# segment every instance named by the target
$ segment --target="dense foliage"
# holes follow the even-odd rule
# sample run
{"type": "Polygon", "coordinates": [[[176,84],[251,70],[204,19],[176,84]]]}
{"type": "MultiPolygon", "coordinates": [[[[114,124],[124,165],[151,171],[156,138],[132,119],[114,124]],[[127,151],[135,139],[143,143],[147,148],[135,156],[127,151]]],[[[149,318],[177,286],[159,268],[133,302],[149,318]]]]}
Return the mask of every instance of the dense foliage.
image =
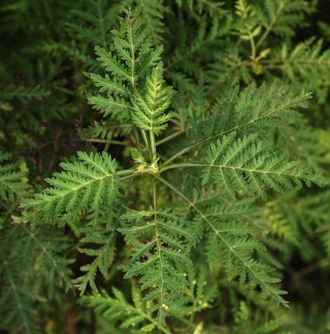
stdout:
{"type": "Polygon", "coordinates": [[[330,333],[330,222],[329,166],[330,162],[330,44],[329,10],[327,1],[289,0],[94,0],[2,0],[0,4],[0,212],[0,333],[49,334],[163,333],[167,334],[270,333],[330,333]]]}

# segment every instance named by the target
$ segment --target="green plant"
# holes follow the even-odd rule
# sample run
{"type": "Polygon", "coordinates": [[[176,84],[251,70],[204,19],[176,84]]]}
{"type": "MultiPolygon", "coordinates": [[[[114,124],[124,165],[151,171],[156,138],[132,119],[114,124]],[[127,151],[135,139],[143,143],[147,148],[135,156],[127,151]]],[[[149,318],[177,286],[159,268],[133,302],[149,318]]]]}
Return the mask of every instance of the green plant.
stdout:
{"type": "MultiPolygon", "coordinates": [[[[76,123],[77,137],[67,143],[62,131],[50,140],[55,150],[46,150],[46,156],[53,154],[49,170],[59,160],[65,160],[51,176],[23,150],[25,161],[18,166],[7,164],[8,154],[0,154],[1,237],[6,241],[1,244],[1,267],[0,328],[15,333],[69,333],[71,326],[80,333],[227,333],[276,333],[298,329],[305,322],[298,317],[305,312],[292,296],[296,290],[311,297],[320,316],[319,333],[327,328],[328,315],[326,302],[317,302],[318,292],[314,287],[304,292],[303,276],[318,269],[325,285],[328,277],[330,233],[329,225],[328,154],[329,125],[319,109],[330,115],[326,104],[329,85],[330,53],[314,38],[293,43],[293,34],[306,25],[306,15],[318,8],[315,1],[311,7],[305,0],[285,1],[230,1],[221,5],[214,1],[127,1],[110,3],[100,0],[89,0],[70,5],[64,3],[57,10],[51,1],[45,1],[46,11],[60,18],[59,28],[41,34],[38,48],[24,51],[30,56],[39,49],[48,52],[52,64],[58,62],[70,70],[71,75],[53,65],[59,76],[69,76],[73,87],[61,87],[47,75],[49,92],[34,84],[27,88],[8,86],[0,106],[7,113],[16,106],[25,112],[27,103],[46,103],[45,99],[68,108],[66,113],[47,113],[32,120],[46,129],[56,120],[59,128],[71,133],[71,124],[76,123]],[[308,264],[292,277],[292,284],[287,285],[287,275],[297,256],[308,264]],[[70,9],[62,20],[60,15],[66,6],[70,9]],[[28,186],[28,174],[37,176],[28,186]],[[92,317],[86,310],[90,308],[96,312],[92,317]],[[45,176],[46,185],[37,184],[45,176]],[[95,46],[96,62],[90,45],[95,46]],[[72,142],[86,143],[75,147],[72,142]],[[57,310],[63,304],[63,312],[57,310]]],[[[34,139],[29,146],[50,135],[45,131],[25,130],[16,119],[5,126],[34,139]]],[[[21,8],[9,5],[3,9],[22,13],[30,11],[29,6],[21,8]]],[[[14,143],[11,150],[20,152],[14,143]]]]}

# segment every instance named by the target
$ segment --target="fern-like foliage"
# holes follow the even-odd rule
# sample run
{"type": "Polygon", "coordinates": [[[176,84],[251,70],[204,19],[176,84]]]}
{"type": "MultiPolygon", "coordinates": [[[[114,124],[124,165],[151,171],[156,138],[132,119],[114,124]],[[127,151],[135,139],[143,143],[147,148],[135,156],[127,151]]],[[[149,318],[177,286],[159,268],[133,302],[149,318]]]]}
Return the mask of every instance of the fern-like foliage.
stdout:
{"type": "Polygon", "coordinates": [[[298,245],[299,235],[297,228],[297,224],[293,221],[289,221],[285,215],[280,208],[276,200],[268,202],[264,212],[265,218],[267,220],[270,232],[278,238],[282,239],[291,244],[298,245]]]}
{"type": "Polygon", "coordinates": [[[96,283],[96,276],[99,271],[106,280],[114,258],[115,246],[115,237],[112,218],[112,207],[105,211],[103,208],[99,208],[99,212],[95,212],[87,216],[88,224],[79,228],[80,238],[80,246],[78,249],[80,253],[92,258],[91,262],[82,266],[80,269],[83,274],[74,280],[75,284],[79,289],[82,295],[84,294],[89,285],[95,294],[98,290],[96,283]]]}
{"type": "Polygon", "coordinates": [[[162,69],[158,67],[153,69],[151,75],[146,80],[146,90],[144,98],[140,95],[135,98],[133,107],[135,112],[133,116],[133,119],[136,125],[143,130],[150,131],[156,135],[159,135],[161,131],[165,130],[168,122],[174,115],[174,113],[165,113],[171,102],[172,91],[170,87],[163,87],[162,69]]]}
{"type": "Polygon", "coordinates": [[[281,70],[291,83],[292,82],[297,83],[308,78],[313,80],[314,85],[320,86],[320,92],[317,94],[324,99],[326,95],[324,91],[329,83],[330,63],[330,54],[329,50],[324,51],[322,40],[315,41],[313,38],[305,42],[299,43],[293,47],[290,47],[285,43],[274,55],[273,59],[265,61],[265,67],[271,70],[281,70]]]}
{"type": "Polygon", "coordinates": [[[172,43],[175,50],[175,56],[170,63],[171,68],[175,68],[175,71],[169,71],[169,72],[178,89],[183,84],[192,89],[194,85],[190,81],[191,75],[195,79],[200,80],[204,75],[203,71],[204,59],[207,59],[207,62],[211,62],[215,54],[223,48],[223,42],[221,38],[232,29],[230,24],[231,20],[231,16],[223,7],[223,3],[211,0],[199,0],[195,1],[177,1],[179,7],[177,19],[171,31],[171,33],[175,39],[172,43]],[[188,32],[185,28],[186,24],[198,27],[188,32]],[[190,17],[189,23],[182,18],[188,13],[190,17]],[[204,51],[214,49],[214,53],[204,51]]]}
{"type": "Polygon", "coordinates": [[[295,0],[291,1],[287,0],[271,1],[273,0],[267,0],[262,3],[262,6],[255,6],[254,9],[259,20],[265,30],[263,35],[261,37],[260,44],[267,38],[270,33],[282,36],[289,37],[293,35],[295,31],[295,28],[304,25],[304,21],[305,15],[313,11],[313,5],[307,1],[295,0]]]}
{"type": "MultiPolygon", "coordinates": [[[[43,123],[38,135],[44,142],[21,155],[27,162],[19,167],[31,171],[33,188],[27,193],[26,176],[16,165],[8,164],[8,155],[0,153],[0,230],[1,234],[0,257],[0,330],[27,333],[66,330],[77,312],[72,296],[60,292],[79,290],[81,305],[97,310],[94,317],[79,311],[79,331],[133,333],[260,333],[278,332],[282,322],[280,306],[288,306],[284,297],[290,274],[281,286],[281,271],[297,262],[291,260],[299,252],[302,261],[316,260],[311,269],[329,264],[319,256],[328,256],[330,247],[328,221],[329,191],[319,192],[317,186],[325,182],[329,162],[326,124],[322,123],[323,117],[314,118],[312,109],[327,98],[329,54],[323,43],[312,40],[297,43],[292,39],[297,27],[303,27],[305,15],[313,9],[306,0],[253,1],[177,0],[170,1],[134,0],[113,1],[93,0],[71,2],[59,1],[68,10],[66,15],[53,11],[52,1],[42,2],[59,21],[59,26],[32,41],[49,52],[51,70],[46,71],[48,60],[40,63],[40,75],[48,78],[34,89],[9,92],[1,98],[0,107],[14,113],[17,102],[22,103],[25,111],[51,109],[78,110],[77,117],[66,124],[53,122],[41,112],[43,123]],[[44,176],[63,155],[61,143],[70,154],[77,150],[78,154],[60,164],[60,170],[45,180],[45,189],[40,191],[44,176]],[[70,130],[71,144],[58,135],[57,126],[68,128],[77,123],[79,138],[70,130]],[[67,314],[52,315],[54,306],[40,310],[39,303],[46,300],[63,305],[67,314]],[[46,104],[34,104],[37,98],[45,97],[48,84],[54,96],[46,104]],[[318,98],[308,113],[304,110],[313,95],[304,89],[315,90],[318,98]],[[41,155],[50,162],[45,174],[40,166],[41,155]],[[71,55],[68,62],[59,50],[71,55]],[[89,105],[81,100],[83,95],[88,96],[89,105]]],[[[303,285],[302,299],[315,289],[303,285]]],[[[298,283],[308,268],[293,274],[298,283]]],[[[37,21],[36,27],[45,27],[43,19],[37,21]]],[[[7,128],[0,132],[0,139],[8,134],[7,128]]],[[[31,0],[34,8],[38,8],[38,0],[31,0]]],[[[329,112],[324,103],[322,111],[329,112]]]]}
{"type": "MultiPolygon", "coordinates": [[[[275,284],[280,282],[279,278],[270,274],[274,270],[268,265],[261,262],[252,255],[263,250],[263,245],[256,239],[250,237],[250,233],[256,230],[257,226],[248,222],[241,224],[245,209],[243,205],[240,209],[244,212],[237,211],[237,215],[230,219],[223,210],[223,206],[215,205],[207,209],[207,207],[202,208],[196,204],[172,184],[161,178],[158,178],[176,194],[195,212],[197,220],[203,225],[206,232],[207,246],[207,252],[213,268],[217,254],[222,254],[221,266],[225,269],[230,280],[239,277],[241,283],[248,281],[251,287],[261,289],[261,293],[264,298],[270,298],[279,304],[286,305],[287,303],[281,296],[286,293],[275,286],[275,284]]],[[[238,207],[233,207],[228,203],[229,210],[234,210],[238,207]]]]}
{"type": "Polygon", "coordinates": [[[0,318],[1,322],[0,328],[5,329],[11,328],[13,327],[25,334],[31,334],[36,333],[38,328],[35,317],[35,313],[33,310],[33,304],[35,297],[36,297],[32,291],[29,291],[28,285],[22,284],[20,268],[19,268],[18,263],[13,262],[9,264],[8,259],[2,257],[1,260],[0,274],[1,276],[3,293],[1,294],[0,301],[0,306],[1,314],[0,318]]]}
{"type": "Polygon", "coordinates": [[[261,29],[258,23],[255,19],[255,13],[252,6],[251,6],[244,0],[238,0],[235,5],[236,13],[241,19],[241,25],[239,21],[238,32],[241,39],[246,41],[251,40],[260,34],[261,29]]]}
{"type": "Polygon", "coordinates": [[[139,291],[136,286],[132,286],[132,297],[133,303],[129,303],[122,292],[117,289],[113,288],[113,297],[110,297],[105,291],[101,294],[91,296],[81,297],[81,304],[95,309],[97,313],[101,314],[106,319],[119,324],[120,328],[128,330],[132,329],[135,333],[134,329],[136,329],[136,333],[139,332],[141,333],[150,332],[159,328],[162,333],[168,334],[170,333],[165,327],[158,327],[157,323],[153,318],[149,309],[143,301],[139,291]]]}
{"type": "Polygon", "coordinates": [[[69,291],[72,287],[70,278],[71,272],[69,265],[74,261],[65,255],[70,244],[67,238],[59,231],[55,229],[45,229],[41,227],[33,229],[18,222],[14,224],[5,224],[1,231],[4,242],[1,243],[0,250],[2,255],[1,262],[0,277],[4,288],[1,292],[0,298],[1,320],[0,329],[15,328],[23,333],[38,333],[39,328],[38,323],[38,313],[35,309],[36,302],[42,298],[47,297],[51,299],[58,295],[58,291],[62,290],[69,291]]]}
{"type": "Polygon", "coordinates": [[[98,60],[107,73],[104,77],[94,74],[91,75],[91,79],[99,89],[100,93],[105,93],[105,96],[100,94],[89,98],[90,104],[96,109],[102,111],[105,116],[111,115],[113,119],[120,121],[127,121],[131,120],[131,107],[130,98],[136,91],[140,83],[144,80],[146,73],[148,73],[155,63],[159,62],[159,57],[162,49],[159,47],[155,49],[151,48],[150,39],[147,35],[145,28],[138,22],[132,18],[128,11],[125,22],[121,30],[116,32],[113,38],[114,42],[114,50],[110,52],[97,46],[96,51],[98,60]]]}
{"type": "Polygon", "coordinates": [[[105,152],[101,155],[94,153],[86,154],[88,153],[78,152],[78,157],[74,163],[62,163],[61,166],[64,171],[60,173],[56,173],[52,179],[48,179],[47,181],[51,187],[47,189],[42,193],[35,195],[35,197],[23,203],[22,207],[31,213],[34,222],[41,219],[45,222],[54,222],[57,217],[60,222],[65,214],[75,215],[89,211],[94,213],[104,204],[115,203],[118,191],[118,179],[116,175],[116,162],[105,152]]]}
{"type": "MultiPolygon", "coordinates": [[[[306,236],[313,231],[320,235],[320,242],[318,246],[320,246],[322,252],[326,254],[328,259],[330,255],[330,230],[328,222],[329,210],[328,202],[330,195],[329,189],[318,193],[302,197],[298,202],[295,197],[296,193],[292,192],[281,196],[273,203],[273,207],[271,213],[275,212],[280,218],[274,221],[275,226],[271,230],[275,235],[281,225],[281,221],[284,221],[284,228],[287,224],[287,229],[290,228],[289,232],[291,237],[300,241],[295,244],[308,256],[314,256],[315,251],[306,236]]],[[[282,233],[278,236],[285,239],[286,233],[282,233]]]]}
{"type": "Polygon", "coordinates": [[[262,334],[267,334],[276,333],[284,324],[287,316],[282,315],[277,318],[266,321],[260,325],[256,328],[251,329],[249,323],[255,315],[253,315],[253,312],[248,305],[244,302],[240,302],[235,312],[235,324],[233,332],[238,334],[242,333],[246,334],[251,333],[252,329],[255,333],[262,334]]]}
{"type": "Polygon", "coordinates": [[[264,49],[256,59],[258,48],[264,47],[264,45],[272,34],[284,37],[291,37],[294,33],[294,29],[298,26],[303,25],[305,15],[311,12],[313,9],[307,1],[296,0],[292,1],[282,0],[275,1],[267,0],[260,4],[242,0],[237,0],[235,5],[236,9],[236,14],[241,18],[237,23],[237,28],[241,39],[250,42],[251,46],[251,60],[259,60],[266,57],[270,50],[264,49]]]}
{"type": "Polygon", "coordinates": [[[265,199],[267,194],[263,190],[265,186],[277,192],[281,192],[286,189],[290,189],[293,185],[300,186],[303,180],[308,186],[313,182],[317,182],[318,178],[313,174],[306,170],[297,162],[287,162],[284,156],[277,156],[273,154],[267,154],[265,147],[261,142],[256,141],[257,135],[252,135],[234,140],[235,132],[230,135],[224,136],[221,142],[219,139],[216,144],[211,144],[208,154],[206,168],[203,177],[203,184],[209,183],[211,178],[215,180],[220,189],[223,189],[233,196],[236,191],[240,190],[247,194],[255,194],[265,199]]]}
{"type": "Polygon", "coordinates": [[[25,103],[31,99],[35,99],[39,100],[49,95],[49,91],[46,90],[39,86],[29,87],[8,85],[8,86],[1,88],[0,97],[0,108],[6,111],[11,111],[13,108],[12,102],[16,100],[22,103],[25,103]]]}
{"type": "MultiPolygon", "coordinates": [[[[256,140],[257,136],[253,134],[236,140],[235,131],[215,143],[210,145],[206,159],[206,163],[185,163],[164,167],[163,171],[175,168],[204,168],[202,179],[202,185],[215,185],[216,192],[234,200],[238,194],[251,195],[256,195],[265,199],[267,194],[265,188],[271,189],[277,192],[281,192],[286,189],[290,189],[295,185],[300,187],[302,181],[309,185],[313,182],[319,182],[319,178],[304,168],[297,162],[288,162],[284,156],[278,156],[268,153],[264,145],[256,140]]],[[[266,296],[271,296],[277,303],[286,304],[282,297],[283,292],[272,285],[279,282],[278,278],[269,275],[271,268],[267,265],[260,262],[253,257],[253,252],[261,252],[263,247],[258,240],[249,237],[249,233],[255,228],[241,223],[238,225],[232,224],[230,219],[220,206],[215,206],[209,215],[172,184],[162,178],[158,179],[167,186],[193,208],[200,220],[209,232],[208,250],[210,258],[214,258],[219,253],[223,254],[226,271],[231,278],[238,276],[243,283],[246,279],[253,287],[258,286],[266,296]],[[221,216],[227,223],[221,222],[221,216]]],[[[244,217],[237,211],[240,220],[244,217]]]]}
{"type": "Polygon", "coordinates": [[[74,8],[71,12],[72,18],[76,17],[80,18],[72,21],[74,22],[67,22],[67,25],[70,30],[72,30],[87,42],[93,42],[99,45],[106,45],[108,40],[108,32],[111,28],[111,13],[108,7],[105,0],[86,0],[81,8],[74,8]],[[75,23],[77,20],[79,24],[75,23]]]}
{"type": "Polygon", "coordinates": [[[161,43],[163,41],[165,32],[164,16],[170,11],[166,4],[164,0],[157,1],[149,0],[142,0],[140,1],[136,1],[136,13],[137,17],[144,17],[145,19],[147,32],[157,44],[161,43]]]}
{"type": "Polygon", "coordinates": [[[286,306],[287,302],[281,296],[287,293],[279,288],[275,285],[280,282],[280,278],[273,274],[274,269],[270,266],[256,258],[255,254],[262,252],[264,246],[255,239],[251,238],[249,234],[256,227],[246,224],[239,224],[221,223],[216,217],[220,214],[215,212],[207,217],[200,215],[209,227],[209,234],[207,244],[207,250],[209,258],[213,259],[218,253],[222,254],[221,265],[226,270],[229,280],[239,277],[241,283],[247,281],[250,287],[257,287],[261,289],[261,296],[265,298],[270,298],[277,303],[286,306]]]}
{"type": "Polygon", "coordinates": [[[24,197],[28,193],[26,193],[28,186],[24,179],[27,174],[19,170],[16,165],[7,161],[13,157],[9,154],[4,152],[0,152],[0,199],[7,201],[12,201],[18,197],[24,197]]]}
{"type": "Polygon", "coordinates": [[[208,117],[205,121],[199,123],[199,133],[201,131],[213,139],[234,131],[238,133],[243,133],[261,131],[270,131],[274,129],[274,125],[282,126],[299,118],[299,114],[295,111],[299,108],[306,108],[306,103],[311,97],[310,93],[303,91],[298,94],[288,94],[283,87],[274,84],[269,87],[264,86],[258,87],[254,85],[250,85],[240,92],[238,87],[226,91],[226,95],[216,100],[212,107],[208,117]]]}
{"type": "Polygon", "coordinates": [[[183,274],[176,269],[180,266],[189,267],[190,261],[188,256],[189,250],[189,240],[193,240],[193,235],[189,228],[178,221],[180,219],[169,212],[156,211],[152,212],[135,212],[133,211],[125,215],[125,219],[130,224],[126,227],[122,227],[119,231],[125,235],[128,242],[132,244],[132,253],[126,271],[126,278],[139,276],[142,291],[146,291],[144,299],[150,303],[150,312],[157,311],[158,323],[163,326],[165,323],[165,313],[175,314],[179,312],[184,302],[183,292],[187,282],[183,274]]]}

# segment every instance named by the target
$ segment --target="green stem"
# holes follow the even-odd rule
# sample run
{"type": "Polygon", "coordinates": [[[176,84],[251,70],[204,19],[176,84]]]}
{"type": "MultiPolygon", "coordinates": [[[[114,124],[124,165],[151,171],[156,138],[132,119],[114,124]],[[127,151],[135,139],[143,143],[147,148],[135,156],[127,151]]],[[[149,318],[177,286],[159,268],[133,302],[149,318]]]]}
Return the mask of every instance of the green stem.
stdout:
{"type": "Polygon", "coordinates": [[[122,177],[126,176],[130,176],[134,174],[135,172],[135,170],[133,169],[129,169],[125,170],[119,171],[115,173],[116,175],[121,177],[124,176],[122,177]]]}
{"type": "Polygon", "coordinates": [[[296,178],[298,176],[293,173],[283,171],[281,172],[273,170],[268,170],[252,168],[241,166],[236,166],[223,164],[219,164],[197,163],[182,163],[180,164],[173,164],[168,166],[162,167],[159,169],[159,173],[161,173],[167,170],[173,169],[190,168],[215,168],[224,169],[237,170],[243,172],[255,173],[267,175],[267,174],[272,175],[277,175],[296,178]]]}
{"type": "MultiPolygon", "coordinates": [[[[179,151],[171,157],[164,162],[163,165],[164,166],[168,165],[170,163],[186,153],[187,152],[191,150],[193,148],[197,146],[197,145],[202,143],[202,141],[198,141],[186,147],[179,151]]],[[[207,141],[206,139],[205,141],[207,141]]]]}
{"type": "Polygon", "coordinates": [[[181,163],[177,164],[173,164],[161,167],[159,171],[161,173],[168,170],[173,169],[185,168],[198,167],[208,167],[211,165],[207,164],[198,164],[184,163],[181,163]]]}
{"type": "Polygon", "coordinates": [[[255,44],[254,39],[251,33],[249,31],[249,37],[251,38],[249,38],[251,49],[251,57],[249,57],[253,60],[257,59],[256,58],[256,48],[255,44]]]}
{"type": "Polygon", "coordinates": [[[155,178],[153,178],[152,181],[153,198],[154,220],[155,232],[156,236],[157,250],[158,256],[160,263],[160,294],[159,301],[160,307],[158,311],[158,317],[159,319],[158,326],[161,326],[161,323],[160,323],[163,310],[164,298],[164,266],[162,250],[162,244],[158,227],[158,222],[157,224],[158,219],[157,214],[157,198],[156,185],[155,178]]]}
{"type": "Polygon", "coordinates": [[[140,174],[133,174],[129,175],[126,176],[122,177],[121,176],[121,180],[125,180],[133,178],[139,175],[142,175],[140,174]]]}
{"type": "Polygon", "coordinates": [[[141,129],[142,138],[143,138],[145,144],[149,151],[150,155],[152,155],[149,142],[146,134],[145,130],[141,129]]]}
{"type": "Polygon", "coordinates": [[[105,144],[103,151],[107,152],[110,146],[110,143],[109,142],[105,144]]]}
{"type": "Polygon", "coordinates": [[[142,155],[142,151],[139,137],[136,126],[134,125],[133,124],[133,129],[135,140],[136,146],[137,144],[137,149],[138,149],[141,155],[142,155]]]}
{"type": "Polygon", "coordinates": [[[88,138],[84,138],[81,140],[94,143],[99,143],[110,144],[117,145],[126,146],[129,144],[125,141],[110,140],[104,139],[98,139],[88,138]]]}
{"type": "Polygon", "coordinates": [[[150,130],[149,133],[150,143],[152,158],[152,163],[156,162],[157,158],[156,149],[155,138],[154,134],[152,130],[150,130]]]}
{"type": "Polygon", "coordinates": [[[156,146],[162,145],[163,144],[179,136],[184,133],[185,133],[185,130],[181,130],[179,131],[174,133],[156,142],[156,146]]]}
{"type": "Polygon", "coordinates": [[[272,19],[271,23],[269,25],[261,37],[258,41],[256,45],[257,48],[259,48],[265,41],[275,25],[281,13],[284,8],[284,2],[283,0],[280,4],[278,11],[272,19]]]}

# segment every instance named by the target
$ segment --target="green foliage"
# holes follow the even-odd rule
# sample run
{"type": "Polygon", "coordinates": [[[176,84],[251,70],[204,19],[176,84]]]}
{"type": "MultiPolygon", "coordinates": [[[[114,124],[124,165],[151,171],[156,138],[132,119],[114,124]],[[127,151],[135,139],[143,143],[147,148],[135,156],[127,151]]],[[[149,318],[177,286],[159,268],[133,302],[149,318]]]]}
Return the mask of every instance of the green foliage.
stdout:
{"type": "Polygon", "coordinates": [[[3,319],[2,326],[3,329],[13,327],[25,333],[32,333],[36,331],[37,327],[34,319],[35,315],[33,311],[33,302],[34,296],[31,296],[27,285],[21,283],[20,275],[20,271],[17,270],[18,266],[16,266],[8,267],[8,264],[6,260],[2,259],[2,263],[1,276],[5,293],[2,294],[0,301],[2,313],[7,317],[3,319]]]}
{"type": "Polygon", "coordinates": [[[329,328],[329,266],[330,262],[329,193],[329,85],[330,71],[329,34],[325,16],[326,6],[322,1],[288,0],[243,0],[220,2],[215,0],[123,1],[88,0],[68,1],[4,0],[0,7],[0,37],[5,47],[0,50],[0,126],[0,331],[11,333],[97,333],[211,334],[222,333],[325,333],[329,328]]]}
{"type": "Polygon", "coordinates": [[[191,265],[188,255],[189,251],[189,241],[193,239],[192,232],[174,215],[169,212],[158,211],[156,205],[153,212],[129,212],[125,217],[132,226],[119,228],[119,231],[125,235],[128,242],[133,244],[132,254],[128,262],[126,278],[140,277],[141,290],[145,292],[145,301],[149,303],[151,312],[157,310],[158,324],[165,325],[165,313],[178,314],[184,301],[183,293],[187,283],[183,273],[177,268],[183,268],[191,265]]]}
{"type": "Polygon", "coordinates": [[[22,87],[4,87],[1,92],[0,99],[1,97],[0,104],[0,108],[6,111],[10,111],[14,108],[9,103],[9,101],[16,99],[21,102],[23,103],[28,101],[33,98],[42,99],[42,97],[47,96],[48,92],[37,86],[35,87],[24,87],[20,86],[22,87]]]}
{"type": "Polygon", "coordinates": [[[49,230],[42,228],[33,229],[19,223],[11,224],[5,223],[1,231],[4,242],[1,243],[1,265],[0,275],[4,289],[0,300],[1,318],[1,329],[17,328],[24,333],[34,333],[38,332],[38,327],[37,317],[41,311],[40,309],[36,310],[35,306],[46,298],[55,299],[55,296],[59,296],[59,291],[64,291],[68,292],[72,287],[70,276],[71,272],[68,265],[72,264],[73,260],[67,257],[66,253],[70,245],[69,239],[57,230],[49,230]]]}
{"type": "Polygon", "coordinates": [[[312,182],[316,182],[317,178],[308,171],[303,170],[300,164],[295,162],[287,162],[285,157],[267,153],[264,145],[260,142],[256,141],[256,135],[250,135],[234,141],[235,133],[230,134],[232,135],[224,136],[222,141],[218,140],[216,144],[211,144],[207,157],[206,163],[197,164],[196,167],[207,167],[203,177],[203,184],[210,183],[210,179],[214,178],[219,188],[224,190],[234,197],[234,192],[240,190],[247,194],[255,194],[266,199],[266,194],[263,188],[265,186],[272,189],[277,192],[281,192],[286,189],[290,189],[292,184],[301,185],[301,180],[306,182],[308,186],[312,182]]]}
{"type": "Polygon", "coordinates": [[[280,36],[289,37],[295,34],[295,29],[305,25],[305,13],[311,13],[313,10],[313,4],[306,1],[301,1],[297,0],[289,1],[286,0],[282,1],[276,1],[266,0],[261,6],[257,6],[253,7],[255,11],[259,21],[265,29],[264,33],[261,37],[261,42],[258,43],[261,44],[263,39],[265,39],[270,32],[280,36]]]}
{"type": "Polygon", "coordinates": [[[162,87],[162,70],[157,66],[146,80],[146,91],[144,97],[138,95],[135,100],[133,106],[134,112],[133,119],[138,128],[154,133],[156,136],[160,134],[160,132],[166,129],[167,123],[174,115],[173,113],[167,113],[165,116],[164,113],[168,108],[171,102],[171,97],[172,93],[170,87],[162,87]]]}
{"type": "Polygon", "coordinates": [[[81,6],[78,5],[77,8],[73,8],[71,12],[71,16],[79,18],[71,22],[67,22],[66,24],[70,31],[71,30],[76,34],[78,34],[80,38],[87,42],[92,42],[98,45],[106,45],[108,39],[107,32],[111,26],[112,19],[110,9],[105,0],[86,0],[88,1],[81,2],[81,6]]]}
{"type": "Polygon", "coordinates": [[[4,152],[0,152],[0,198],[5,201],[14,201],[15,197],[22,197],[26,196],[26,191],[28,186],[25,180],[26,173],[20,171],[15,165],[8,162],[9,158],[11,158],[10,154],[4,152]]]}
{"type": "Polygon", "coordinates": [[[111,80],[108,74],[104,77],[92,74],[91,78],[94,84],[98,87],[100,92],[107,93],[106,97],[99,95],[90,97],[89,101],[94,108],[103,112],[105,116],[111,114],[114,119],[129,121],[131,118],[131,108],[129,99],[131,95],[135,93],[138,85],[155,63],[159,61],[159,56],[162,48],[152,49],[145,28],[128,14],[121,31],[116,32],[113,40],[115,51],[112,53],[100,47],[96,47],[97,58],[103,68],[112,75],[111,80]],[[128,89],[125,88],[128,84],[128,89]]]}
{"type": "MultiPolygon", "coordinates": [[[[33,217],[33,221],[41,219],[46,222],[53,222],[58,219],[63,218],[63,214],[67,214],[71,216],[89,211],[94,214],[101,208],[104,203],[115,203],[118,191],[118,180],[116,176],[116,162],[105,152],[101,155],[94,153],[89,154],[82,152],[78,152],[78,159],[72,163],[62,163],[61,166],[64,171],[60,173],[56,173],[53,178],[47,180],[51,187],[47,189],[42,193],[36,195],[35,198],[26,201],[22,206],[31,217],[33,217]]],[[[60,224],[60,219],[56,222],[60,224]]]]}
{"type": "Polygon", "coordinates": [[[97,292],[97,287],[95,283],[96,275],[98,271],[106,278],[108,277],[110,268],[113,261],[115,249],[115,238],[113,228],[111,225],[111,214],[110,210],[102,212],[96,212],[91,214],[91,220],[88,225],[80,228],[79,231],[82,236],[80,239],[81,246],[78,248],[79,252],[88,256],[94,258],[92,262],[85,265],[81,266],[80,270],[85,274],[75,279],[75,285],[79,287],[81,294],[84,294],[87,287],[90,286],[93,291],[97,292]],[[94,248],[90,247],[94,244],[94,248]]]}
{"type": "MultiPolygon", "coordinates": [[[[122,292],[114,288],[113,291],[113,298],[105,293],[81,298],[81,303],[91,308],[95,308],[97,312],[110,321],[113,321],[120,324],[120,328],[126,329],[138,326],[142,328],[139,331],[140,333],[151,332],[157,327],[157,324],[151,315],[150,311],[147,310],[141,298],[141,296],[137,288],[133,286],[132,293],[133,305],[128,302],[122,292]]],[[[160,328],[162,333],[170,333],[164,328],[160,328]]]]}

